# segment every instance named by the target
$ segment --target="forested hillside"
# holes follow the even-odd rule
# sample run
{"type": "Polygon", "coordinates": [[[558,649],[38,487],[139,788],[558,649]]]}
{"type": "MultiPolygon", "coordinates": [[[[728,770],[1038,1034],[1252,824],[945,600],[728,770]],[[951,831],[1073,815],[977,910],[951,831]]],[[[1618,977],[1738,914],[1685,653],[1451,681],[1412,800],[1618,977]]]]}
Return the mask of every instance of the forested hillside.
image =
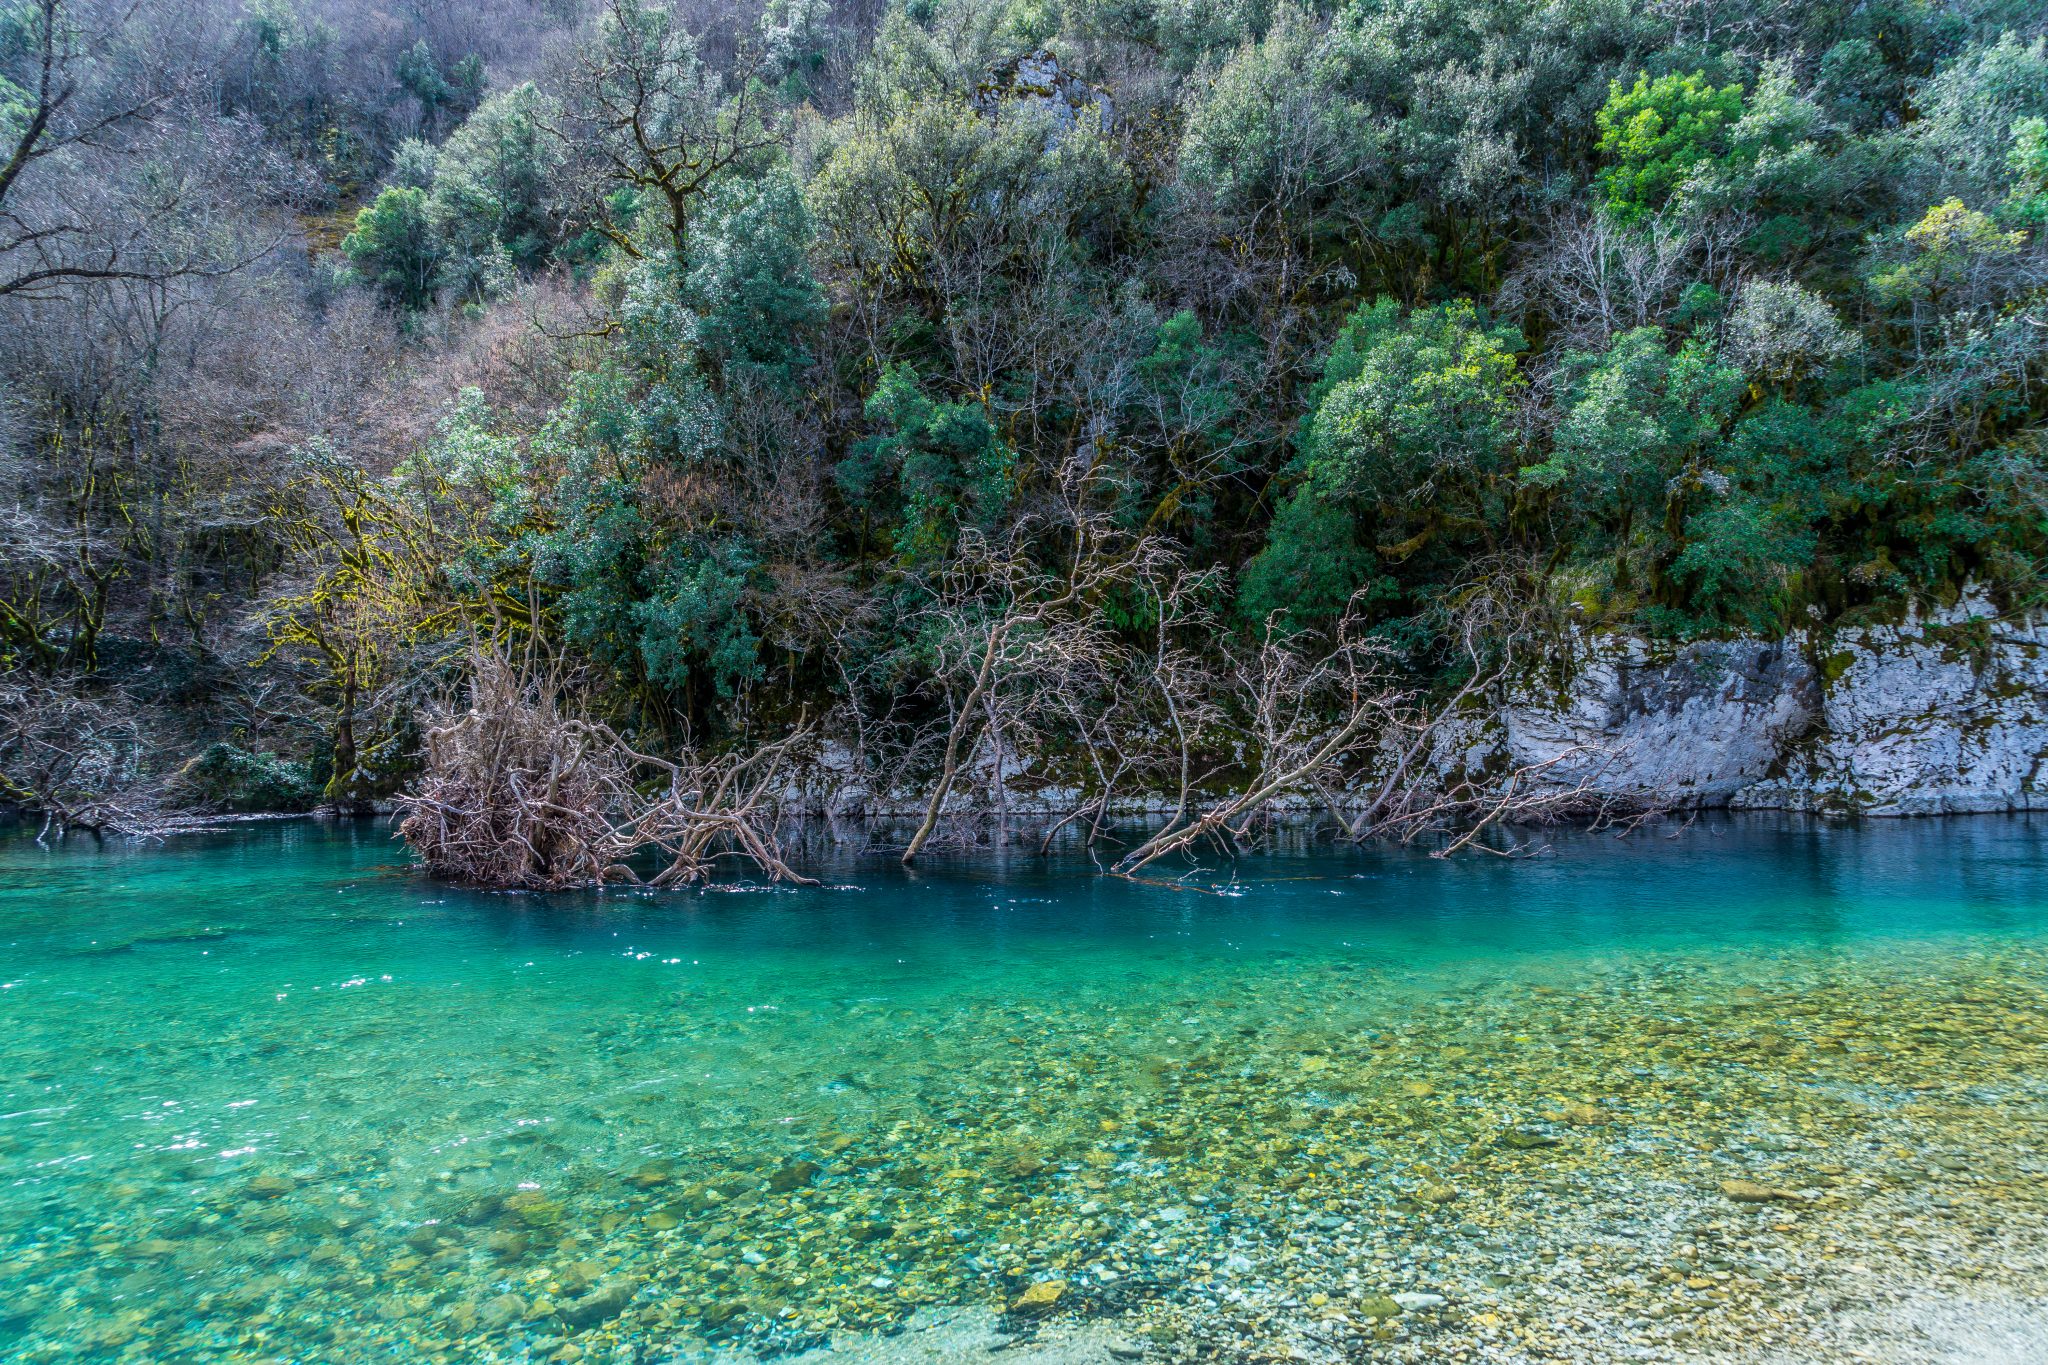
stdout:
{"type": "Polygon", "coordinates": [[[0,795],[89,822],[130,806],[355,806],[396,792],[418,770],[422,714],[460,691],[481,646],[531,670],[640,753],[744,752],[802,729],[846,775],[921,781],[936,811],[986,770],[1049,754],[1088,796],[1315,773],[1355,744],[1497,677],[1506,653],[1574,623],[1673,637],[1831,628],[1982,583],[2014,611],[2041,597],[2048,525],[2048,14],[2038,2],[1698,0],[902,0],[535,0],[0,0],[0,795]]]}

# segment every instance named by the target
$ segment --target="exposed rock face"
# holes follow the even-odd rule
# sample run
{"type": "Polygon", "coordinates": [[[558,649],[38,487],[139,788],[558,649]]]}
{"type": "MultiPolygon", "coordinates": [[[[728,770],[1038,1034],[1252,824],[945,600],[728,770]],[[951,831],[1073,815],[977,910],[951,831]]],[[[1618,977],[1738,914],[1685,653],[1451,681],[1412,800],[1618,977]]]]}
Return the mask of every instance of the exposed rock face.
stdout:
{"type": "Polygon", "coordinates": [[[988,70],[972,98],[978,111],[993,118],[1008,104],[1046,114],[1057,134],[1071,130],[1084,110],[1095,109],[1105,130],[1114,120],[1113,106],[1109,94],[1063,69],[1057,56],[1043,47],[988,70]]]}
{"type": "Polygon", "coordinates": [[[1787,746],[1810,727],[1817,702],[1813,669],[1794,642],[1710,641],[1672,648],[1628,636],[1580,636],[1570,657],[1556,660],[1545,676],[1524,679],[1460,758],[1474,772],[1548,764],[1545,780],[1684,806],[1721,806],[1768,775],[1787,746]]]}
{"type": "Polygon", "coordinates": [[[1683,806],[1734,806],[1904,815],[2048,808],[2040,777],[2048,751],[2048,631],[2037,623],[2001,620],[1983,593],[1971,591],[1953,606],[1897,624],[1840,630],[1820,641],[1797,635],[1781,641],[1737,640],[1662,646],[1627,636],[1581,636],[1548,676],[1525,680],[1443,765],[1477,773],[1552,762],[1545,778],[1683,806]]]}
{"type": "MultiPolygon", "coordinates": [[[[2048,622],[2004,619],[1982,591],[1967,590],[1955,604],[1894,623],[1768,640],[1743,638],[1675,644],[1583,631],[1542,668],[1523,677],[1491,710],[1475,711],[1435,752],[1437,779],[1497,780],[1512,770],[1544,765],[1540,780],[1673,807],[1735,807],[1897,815],[2048,809],[2048,622]]],[[[1085,799],[1084,789],[1039,756],[1006,752],[999,774],[991,752],[974,752],[948,810],[1024,816],[1065,814],[1085,799]]],[[[863,773],[849,751],[829,745],[806,788],[789,793],[795,803],[821,813],[916,817],[928,795],[914,780],[863,773]]],[[[1173,807],[1164,793],[1133,791],[1113,803],[1119,816],[1157,815],[1173,807]]],[[[1297,793],[1279,804],[1311,808],[1297,793]]]]}
{"type": "Polygon", "coordinates": [[[1901,624],[1839,632],[1822,661],[1821,713],[1813,734],[1787,754],[1781,774],[1736,794],[1737,805],[1897,814],[2006,811],[2048,808],[2040,777],[2048,749],[2048,634],[2037,621],[2001,621],[1981,595],[1967,594],[1955,607],[1901,624]]]}

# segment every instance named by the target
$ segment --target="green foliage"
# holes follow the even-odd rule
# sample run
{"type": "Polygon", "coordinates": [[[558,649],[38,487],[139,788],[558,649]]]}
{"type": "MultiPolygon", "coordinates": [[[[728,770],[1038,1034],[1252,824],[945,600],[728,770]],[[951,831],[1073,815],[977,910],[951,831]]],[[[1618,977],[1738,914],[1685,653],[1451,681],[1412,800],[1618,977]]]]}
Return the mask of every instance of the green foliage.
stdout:
{"type": "Polygon", "coordinates": [[[2048,230],[2048,119],[2033,117],[2016,121],[2013,126],[2013,146],[2008,159],[2012,183],[2005,211],[2007,220],[2038,233],[2048,230]]]}
{"type": "MultiPolygon", "coordinates": [[[[0,630],[24,660],[93,659],[106,601],[122,636],[220,633],[234,584],[263,582],[315,703],[340,714],[461,625],[529,619],[599,681],[592,703],[624,724],[704,732],[855,691],[909,728],[928,723],[938,615],[973,621],[986,602],[929,611],[928,593],[997,594],[1066,572],[1077,504],[1106,539],[1161,536],[1232,630],[1321,628],[1354,605],[1377,635],[1424,659],[1449,603],[1488,574],[1548,587],[1618,628],[1763,632],[1986,580],[2013,604],[2039,598],[2048,550],[2048,50],[2024,7],[1886,1],[1805,7],[1723,0],[1695,13],[1619,0],[915,0],[868,9],[774,0],[743,26],[693,32],[687,8],[614,5],[545,62],[473,27],[378,10],[372,42],[350,8],[250,0],[208,86],[233,125],[63,147],[6,192],[8,213],[101,204],[146,230],[139,255],[172,260],[186,242],[264,242],[304,200],[314,283],[298,308],[289,271],[181,275],[161,297],[179,319],[244,307],[298,336],[287,381],[249,380],[240,350],[182,334],[122,369],[65,360],[131,344],[101,292],[19,316],[77,332],[2,350],[37,511],[0,570],[0,630]],[[274,508],[270,471],[246,479],[259,506],[216,514],[221,452],[271,449],[263,424],[349,412],[324,438],[332,496],[274,508]],[[252,396],[201,436],[160,394],[242,392],[252,396]],[[353,278],[411,317],[372,331],[327,293],[353,278]],[[421,440],[418,397],[472,383],[421,440]],[[468,42],[500,72],[535,72],[534,83],[486,89],[468,42]],[[339,203],[354,212],[340,274],[326,251],[339,203]],[[982,536],[1021,557],[996,576],[974,559],[982,536]],[[403,574],[379,576],[379,546],[406,543],[403,574]]],[[[1152,590],[1119,583],[1074,608],[1117,658],[1139,659],[1163,624],[1152,590]]],[[[32,87],[23,8],[0,5],[0,133],[22,128],[32,87]]],[[[360,786],[360,752],[333,769],[360,786]]]]}
{"type": "Polygon", "coordinates": [[[1346,95],[1339,64],[1315,25],[1299,10],[1284,7],[1263,39],[1233,55],[1189,117],[1181,148],[1180,169],[1183,182],[1215,194],[1226,205],[1244,212],[1271,205],[1292,220],[1321,211],[1336,192],[1364,175],[1378,159],[1383,139],[1364,106],[1346,95]]]}
{"type": "Polygon", "coordinates": [[[661,561],[651,566],[641,586],[646,596],[633,607],[633,620],[639,631],[639,651],[649,680],[677,692],[687,686],[694,673],[708,677],[720,696],[731,696],[737,687],[758,677],[758,641],[745,612],[747,571],[752,567],[743,550],[729,544],[672,547],[661,561]]]}
{"type": "Polygon", "coordinates": [[[428,214],[432,228],[447,251],[460,293],[479,295],[485,292],[490,261],[501,258],[518,271],[530,272],[542,265],[560,236],[550,203],[549,178],[562,158],[559,144],[544,133],[543,124],[552,114],[552,102],[527,83],[485,100],[439,149],[434,168],[428,214]]]}
{"type": "Polygon", "coordinates": [[[1548,458],[1521,471],[1525,484],[1558,492],[1557,503],[1571,515],[1587,516],[1625,526],[1652,519],[1662,508],[1671,480],[1708,463],[1741,398],[1741,372],[1720,363],[1709,347],[1694,339],[1684,340],[1673,352],[1659,328],[1640,328],[1621,334],[1605,354],[1572,357],[1572,375],[1548,458]]]}
{"type": "Polygon", "coordinates": [[[618,343],[599,366],[582,376],[565,415],[581,429],[582,442],[613,453],[623,468],[636,470],[654,464],[681,469],[701,463],[716,446],[720,417],[696,357],[697,318],[685,302],[678,265],[665,255],[644,258],[622,272],[616,308],[618,343]]]}
{"type": "Polygon", "coordinates": [[[635,606],[646,592],[650,546],[656,531],[636,505],[637,483],[603,473],[594,460],[577,458],[557,486],[559,526],[554,531],[533,537],[535,571],[558,592],[555,604],[565,639],[593,661],[609,670],[630,689],[645,684],[648,672],[640,651],[642,633],[635,606]]]}
{"type": "Polygon", "coordinates": [[[1716,88],[1703,72],[1650,77],[1641,74],[1630,88],[1615,81],[1597,117],[1600,150],[1605,162],[1597,181],[1605,210],[1618,221],[1632,224],[1663,208],[1697,169],[1726,155],[1733,126],[1742,115],[1742,87],[1732,84],[1716,88]]]}
{"type": "Polygon", "coordinates": [[[1515,357],[1526,344],[1515,328],[1489,325],[1469,299],[1403,314],[1393,300],[1381,299],[1356,309],[1337,337],[1304,427],[1303,470],[1308,484],[1321,494],[1370,508],[1382,529],[1429,534],[1440,527],[1480,534],[1499,515],[1504,479],[1516,466],[1515,394],[1522,384],[1515,357]]]}
{"type": "Polygon", "coordinates": [[[1758,380],[1783,389],[1830,370],[1859,354],[1862,340],[1847,328],[1826,300],[1796,285],[1761,282],[1744,287],[1725,329],[1724,356],[1758,380]]]}
{"type": "Polygon", "coordinates": [[[35,11],[28,3],[0,4],[0,145],[12,149],[26,131],[34,112],[33,75],[38,62],[35,11]]]}
{"type": "Polygon", "coordinates": [[[723,374],[785,389],[813,362],[808,348],[825,319],[825,301],[811,273],[809,254],[814,229],[799,187],[787,172],[775,171],[755,182],[731,182],[715,192],[692,239],[687,291],[698,311],[697,338],[708,360],[723,374]]]}
{"type": "Polygon", "coordinates": [[[386,180],[393,186],[431,192],[439,170],[440,148],[419,139],[409,138],[401,142],[394,152],[386,180]]]}
{"type": "Polygon", "coordinates": [[[178,770],[171,782],[173,799],[184,805],[233,812],[297,812],[310,810],[321,800],[321,785],[307,766],[272,753],[252,752],[226,742],[216,742],[178,770]]]}
{"type": "Polygon", "coordinates": [[[1899,235],[1906,252],[1899,262],[1870,276],[1871,289],[1882,302],[1896,303],[1922,296],[1938,306],[1970,283],[1970,278],[1987,259],[2015,254],[2025,239],[2023,232],[2002,230],[1988,214],[1965,206],[1961,200],[1953,198],[1929,208],[1919,221],[1899,235]]]}
{"type": "Polygon", "coordinates": [[[472,54],[460,58],[444,71],[424,38],[399,55],[396,70],[397,82],[417,100],[423,117],[429,119],[445,108],[460,112],[474,108],[485,84],[482,60],[472,54]]]}
{"type": "Polygon", "coordinates": [[[419,189],[393,186],[382,191],[375,201],[358,212],[353,231],[343,240],[342,249],[360,272],[395,306],[412,311],[429,307],[435,298],[447,252],[432,228],[426,193],[419,189]]]}
{"type": "Polygon", "coordinates": [[[747,581],[753,563],[742,545],[686,533],[679,534],[641,513],[637,487],[613,478],[576,489],[565,480],[562,528],[536,540],[538,567],[560,591],[556,602],[566,638],[632,688],[663,699],[682,696],[701,676],[722,696],[757,675],[758,637],[747,616],[747,581]]]}
{"type": "MultiPolygon", "coordinates": [[[[1411,582],[1470,547],[1489,544],[1501,530],[1520,447],[1514,427],[1516,392],[1522,385],[1515,358],[1525,342],[1513,328],[1490,325],[1469,300],[1408,312],[1388,298],[1354,309],[1333,343],[1301,427],[1298,486],[1282,506],[1263,549],[1248,569],[1237,609],[1242,617],[1261,620],[1277,611],[1298,624],[1331,615],[1368,582],[1382,561],[1411,582]]],[[[1375,586],[1381,599],[1393,600],[1393,574],[1375,586]]]]}
{"type": "Polygon", "coordinates": [[[1830,46],[1821,58],[1817,85],[1833,119],[1862,133],[1881,125],[1887,107],[1900,96],[1900,83],[1878,43],[1862,37],[1845,39],[1830,46]]]}
{"type": "Polygon", "coordinates": [[[930,564],[946,555],[962,526],[991,526],[1010,502],[1016,455],[1001,439],[982,404],[974,401],[944,402],[930,397],[909,367],[892,366],[884,370],[865,406],[867,420],[879,430],[858,444],[851,457],[838,467],[838,481],[850,499],[894,527],[891,545],[907,564],[930,564]]]}
{"type": "Polygon", "coordinates": [[[1952,196],[1974,198],[1972,192],[1995,182],[2008,165],[2015,122],[2048,115],[2048,37],[2023,38],[2009,31],[1992,44],[1964,48],[1929,81],[1914,100],[1920,116],[1911,133],[1924,154],[1914,168],[1913,187],[1922,205],[1952,196]]]}
{"type": "Polygon", "coordinates": [[[1686,519],[1684,547],[1668,570],[1690,612],[1668,618],[1668,623],[1731,625],[1754,631],[1774,632],[1783,626],[1789,605],[1787,574],[1813,551],[1812,537],[1802,524],[1751,497],[1731,496],[1716,499],[1686,519]]]}
{"type": "Polygon", "coordinates": [[[1235,607],[1242,624],[1254,628],[1270,619],[1285,628],[1313,627],[1338,617],[1362,587],[1378,587],[1381,596],[1392,598],[1392,580],[1381,575],[1375,580],[1376,556],[1358,541],[1355,517],[1348,509],[1319,495],[1313,488],[1302,488],[1291,495],[1276,514],[1263,549],[1246,566],[1235,607]]]}
{"type": "Polygon", "coordinates": [[[830,15],[830,0],[768,0],[760,15],[761,40],[771,67],[781,73],[785,83],[782,96],[793,104],[811,96],[813,83],[828,59],[826,23],[830,15]]]}
{"type": "Polygon", "coordinates": [[[392,472],[393,490],[453,532],[453,552],[442,568],[452,585],[473,600],[515,601],[530,569],[530,538],[541,514],[520,438],[501,430],[502,421],[479,388],[462,389],[453,408],[438,422],[434,437],[392,472]]]}
{"type": "Polygon", "coordinates": [[[1165,474],[1174,480],[1161,509],[1192,518],[1213,494],[1207,486],[1216,480],[1236,476],[1248,467],[1245,454],[1255,443],[1256,414],[1249,412],[1244,378],[1256,369],[1245,336],[1206,337],[1199,317],[1187,309],[1160,320],[1147,309],[1136,316],[1149,324],[1151,347],[1132,368],[1138,384],[1126,411],[1134,442],[1152,441],[1162,455],[1165,474]]]}
{"type": "MultiPolygon", "coordinates": [[[[873,106],[821,136],[818,167],[805,189],[825,267],[889,303],[892,315],[930,316],[936,300],[953,286],[938,272],[971,256],[982,264],[975,274],[991,294],[976,306],[1007,308],[1000,294],[1018,273],[1029,271],[1031,254],[1054,242],[1099,240],[1114,232],[1129,192],[1129,178],[1094,115],[1078,115],[1076,128],[1053,137],[1050,115],[1023,104],[994,120],[978,112],[961,89],[925,99],[884,87],[868,93],[873,106]]],[[[940,57],[909,37],[919,31],[895,25],[884,31],[915,52],[894,54],[912,69],[894,75],[908,84],[963,79],[966,73],[928,69],[940,57]]]]}
{"type": "Polygon", "coordinates": [[[1205,61],[1217,60],[1261,36],[1270,22],[1273,6],[1269,0],[1156,0],[1151,11],[1158,45],[1168,65],[1178,72],[1192,72],[1205,61]]]}
{"type": "Polygon", "coordinates": [[[602,363],[577,376],[567,399],[542,435],[543,450],[560,471],[553,490],[552,527],[530,537],[535,568],[559,593],[557,604],[567,638],[627,683],[657,695],[685,687],[699,670],[726,685],[746,671],[737,659],[748,636],[743,621],[717,628],[706,614],[734,608],[745,559],[715,555],[688,511],[693,491],[718,449],[722,416],[695,358],[696,318],[683,301],[679,266],[664,252],[623,269],[614,280],[618,334],[602,363]]]}

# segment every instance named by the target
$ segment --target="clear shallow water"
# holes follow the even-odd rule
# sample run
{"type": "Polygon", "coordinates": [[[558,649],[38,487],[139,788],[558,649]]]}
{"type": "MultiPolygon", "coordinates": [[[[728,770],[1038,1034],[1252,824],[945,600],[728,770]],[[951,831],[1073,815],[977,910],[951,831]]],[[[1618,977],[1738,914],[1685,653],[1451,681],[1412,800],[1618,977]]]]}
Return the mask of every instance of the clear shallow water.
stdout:
{"type": "MultiPolygon", "coordinates": [[[[1634,1025],[1757,991],[1823,998],[1871,1028],[1915,983],[2032,972],[2048,920],[2048,821],[1985,819],[1841,827],[1749,819],[1633,838],[1559,837],[1557,856],[1527,861],[1366,853],[1270,856],[1197,881],[1224,894],[1125,883],[1022,857],[901,872],[886,860],[840,859],[830,889],[545,898],[460,893],[416,878],[381,825],[270,824],[153,847],[0,840],[0,1334],[26,1359],[524,1359],[576,1342],[589,1359],[665,1351],[709,1335],[789,1345],[838,1326],[883,1324],[921,1302],[994,1301],[1058,1275],[1084,1307],[1203,1282],[1281,1204],[1302,1210],[1300,1171],[1397,1210],[1483,1128],[1533,1119],[1514,1099],[1622,1104],[1629,1087],[1596,1081],[1634,1025]],[[1547,1057],[1496,1057],[1541,1012],[1561,1038],[1547,1057]],[[1377,1160],[1344,1175],[1340,1126],[1377,1160]]],[[[1700,1084],[1753,1084],[1752,1057],[1700,1084]]]]}

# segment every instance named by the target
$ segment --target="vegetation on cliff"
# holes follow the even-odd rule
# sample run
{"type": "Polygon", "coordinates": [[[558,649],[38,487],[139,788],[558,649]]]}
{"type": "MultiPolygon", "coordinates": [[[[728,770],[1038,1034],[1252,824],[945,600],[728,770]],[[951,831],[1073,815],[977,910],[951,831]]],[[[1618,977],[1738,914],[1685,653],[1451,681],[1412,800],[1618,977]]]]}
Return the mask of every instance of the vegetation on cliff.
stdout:
{"type": "Polygon", "coordinates": [[[1286,735],[1260,699],[1275,648],[1319,679],[1371,662],[1375,753],[1400,753],[1509,646],[1569,618],[1676,635],[1786,629],[1986,581],[2012,606],[2038,598],[2048,542],[2048,50],[2039,6],[1987,0],[1784,7],[1748,0],[1229,3],[1164,0],[471,1],[397,14],[338,0],[9,0],[0,6],[0,683],[0,793],[93,824],[156,794],[247,806],[233,775],[348,807],[396,793],[421,759],[423,715],[460,692],[476,645],[547,659],[588,719],[648,756],[741,750],[778,740],[808,714],[854,789],[909,782],[941,806],[1048,750],[1066,755],[1092,821],[1119,790],[1189,791],[1220,772],[1251,783],[1359,720],[1356,686],[1286,735]]]}

